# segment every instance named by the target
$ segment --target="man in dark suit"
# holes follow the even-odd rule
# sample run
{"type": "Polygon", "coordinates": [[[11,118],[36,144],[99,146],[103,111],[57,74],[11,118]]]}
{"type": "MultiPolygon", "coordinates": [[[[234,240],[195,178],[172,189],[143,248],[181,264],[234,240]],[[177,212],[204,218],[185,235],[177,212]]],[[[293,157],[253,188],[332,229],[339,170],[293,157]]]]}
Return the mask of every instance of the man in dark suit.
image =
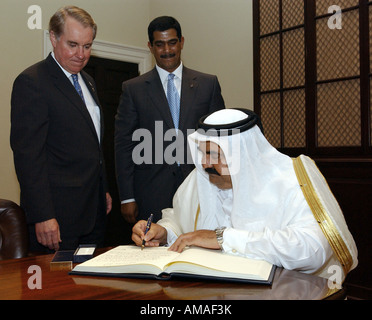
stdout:
{"type": "Polygon", "coordinates": [[[216,76],[206,74],[184,67],[181,60],[181,53],[184,43],[180,25],[175,18],[163,16],[155,19],[149,24],[148,31],[149,40],[148,46],[156,61],[156,66],[152,71],[123,83],[123,90],[116,119],[115,136],[117,178],[120,197],[122,202],[121,211],[125,219],[130,223],[134,223],[140,219],[147,219],[150,214],[154,214],[154,222],[161,218],[161,210],[168,207],[172,207],[172,198],[178,187],[194,167],[187,150],[187,131],[195,129],[198,119],[202,116],[225,107],[219,83],[216,76]],[[169,73],[174,74],[174,78],[169,78],[169,73]]]}
{"type": "Polygon", "coordinates": [[[103,244],[106,214],[111,210],[111,197],[105,190],[104,160],[102,150],[103,119],[93,79],[82,70],[90,59],[91,47],[96,34],[97,27],[90,15],[85,11],[76,7],[65,7],[58,10],[50,20],[49,29],[53,52],[44,60],[28,68],[19,75],[14,83],[11,102],[11,146],[13,150],[15,167],[21,190],[21,205],[26,212],[30,234],[30,250],[35,251],[45,251],[63,249],[75,249],[79,244],[86,243],[103,244]]]}

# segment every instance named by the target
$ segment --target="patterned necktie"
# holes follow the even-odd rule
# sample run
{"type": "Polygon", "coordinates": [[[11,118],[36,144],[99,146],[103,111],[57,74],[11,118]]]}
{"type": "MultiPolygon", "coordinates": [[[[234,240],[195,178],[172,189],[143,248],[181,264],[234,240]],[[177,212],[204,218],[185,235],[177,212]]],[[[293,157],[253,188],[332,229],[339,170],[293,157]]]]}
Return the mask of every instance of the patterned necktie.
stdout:
{"type": "Polygon", "coordinates": [[[174,84],[173,80],[175,75],[173,74],[169,74],[168,76],[167,93],[167,97],[169,106],[173,120],[174,126],[177,130],[178,128],[179,123],[180,107],[180,98],[177,90],[174,84]]]}
{"type": "Polygon", "coordinates": [[[71,75],[73,80],[74,86],[76,90],[80,96],[83,101],[84,102],[85,102],[82,90],[80,85],[78,81],[78,76],[77,74],[73,74],[71,75]]]}

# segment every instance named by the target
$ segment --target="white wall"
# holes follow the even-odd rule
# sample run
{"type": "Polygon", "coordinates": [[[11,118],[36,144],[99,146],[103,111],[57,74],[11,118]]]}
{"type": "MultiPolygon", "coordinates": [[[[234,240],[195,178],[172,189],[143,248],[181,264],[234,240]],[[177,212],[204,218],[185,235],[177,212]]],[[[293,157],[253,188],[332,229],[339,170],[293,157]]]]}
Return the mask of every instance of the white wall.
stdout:
{"type": "Polygon", "coordinates": [[[14,169],[12,152],[9,144],[10,122],[10,100],[12,85],[15,78],[22,70],[43,58],[43,30],[28,30],[27,23],[30,14],[26,13],[29,6],[37,4],[42,8],[42,28],[47,29],[50,16],[60,7],[69,3],[82,7],[90,13],[98,24],[97,39],[137,47],[147,48],[147,27],[150,20],[161,15],[172,15],[178,19],[181,24],[185,38],[185,44],[182,57],[186,66],[205,72],[215,74],[219,77],[227,107],[242,107],[253,108],[253,69],[252,26],[252,4],[250,0],[77,0],[70,2],[55,0],[0,0],[0,30],[1,48],[0,71],[0,197],[19,202],[19,187],[14,169]]]}

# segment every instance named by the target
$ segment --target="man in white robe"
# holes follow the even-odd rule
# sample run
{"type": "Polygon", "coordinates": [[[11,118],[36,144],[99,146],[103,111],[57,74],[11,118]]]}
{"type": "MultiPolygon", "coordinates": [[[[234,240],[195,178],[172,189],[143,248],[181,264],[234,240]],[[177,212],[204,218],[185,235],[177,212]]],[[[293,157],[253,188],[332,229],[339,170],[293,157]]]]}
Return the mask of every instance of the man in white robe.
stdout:
{"type": "Polygon", "coordinates": [[[214,249],[255,259],[263,259],[286,269],[321,275],[328,278],[335,269],[329,266],[338,266],[341,273],[338,283],[343,281],[347,273],[357,266],[357,249],[340,210],[324,179],[310,158],[303,156],[293,159],[279,152],[269,144],[258,126],[258,117],[250,110],[226,109],[211,114],[199,122],[199,130],[188,137],[191,152],[196,168],[187,178],[178,190],[173,199],[173,208],[163,209],[163,217],[157,224],[153,224],[149,232],[145,235],[146,221],[140,221],[134,226],[132,238],[137,245],[141,245],[143,238],[148,246],[169,245],[171,250],[180,252],[187,246],[197,246],[214,249]],[[319,197],[319,192],[327,194],[319,197]],[[308,171],[313,172],[309,179],[308,171]]]}

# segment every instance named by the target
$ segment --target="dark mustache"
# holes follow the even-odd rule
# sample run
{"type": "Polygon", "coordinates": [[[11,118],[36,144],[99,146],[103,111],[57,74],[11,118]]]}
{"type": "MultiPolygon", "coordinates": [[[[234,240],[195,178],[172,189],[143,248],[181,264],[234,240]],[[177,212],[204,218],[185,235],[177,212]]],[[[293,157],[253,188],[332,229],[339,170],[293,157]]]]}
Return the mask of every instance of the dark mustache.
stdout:
{"type": "Polygon", "coordinates": [[[220,176],[220,175],[217,170],[213,167],[211,168],[205,168],[204,170],[209,174],[214,174],[220,176]]]}
{"type": "Polygon", "coordinates": [[[161,58],[166,59],[175,57],[175,55],[173,52],[172,54],[168,54],[160,55],[161,58]]]}

